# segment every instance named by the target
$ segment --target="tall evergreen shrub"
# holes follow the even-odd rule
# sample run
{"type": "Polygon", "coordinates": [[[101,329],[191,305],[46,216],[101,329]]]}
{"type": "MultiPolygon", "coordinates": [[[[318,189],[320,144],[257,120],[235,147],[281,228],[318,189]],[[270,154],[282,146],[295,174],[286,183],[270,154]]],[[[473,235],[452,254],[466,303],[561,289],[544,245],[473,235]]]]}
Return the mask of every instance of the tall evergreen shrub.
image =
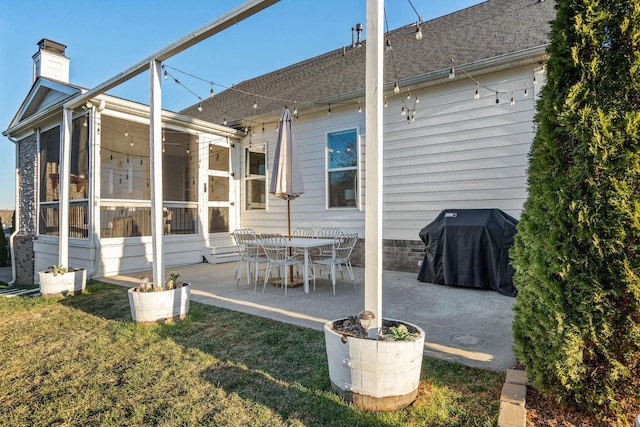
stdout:
{"type": "Polygon", "coordinates": [[[640,142],[637,135],[640,124],[640,0],[556,0],[556,18],[552,24],[546,82],[537,105],[536,134],[531,148],[528,183],[529,197],[525,204],[512,254],[516,272],[514,281],[519,291],[515,306],[514,334],[516,355],[525,366],[532,385],[560,401],[574,402],[599,414],[623,413],[621,407],[626,396],[639,396],[640,320],[640,142]]]}

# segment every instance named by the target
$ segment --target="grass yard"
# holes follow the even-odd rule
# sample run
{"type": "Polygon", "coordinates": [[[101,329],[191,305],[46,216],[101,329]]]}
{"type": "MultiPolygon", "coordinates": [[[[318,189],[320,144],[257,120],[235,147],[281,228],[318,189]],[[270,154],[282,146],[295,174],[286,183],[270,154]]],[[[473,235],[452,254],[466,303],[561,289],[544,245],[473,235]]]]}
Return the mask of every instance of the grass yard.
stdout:
{"type": "Polygon", "coordinates": [[[499,400],[504,374],[428,358],[424,359],[418,399],[408,407],[396,412],[375,413],[362,410],[345,403],[331,389],[322,333],[253,316],[192,302],[188,319],[174,324],[142,327],[132,323],[126,288],[92,281],[86,294],[67,298],[0,298],[0,426],[58,425],[145,426],[215,425],[221,426],[494,426],[497,421],[499,400]]]}

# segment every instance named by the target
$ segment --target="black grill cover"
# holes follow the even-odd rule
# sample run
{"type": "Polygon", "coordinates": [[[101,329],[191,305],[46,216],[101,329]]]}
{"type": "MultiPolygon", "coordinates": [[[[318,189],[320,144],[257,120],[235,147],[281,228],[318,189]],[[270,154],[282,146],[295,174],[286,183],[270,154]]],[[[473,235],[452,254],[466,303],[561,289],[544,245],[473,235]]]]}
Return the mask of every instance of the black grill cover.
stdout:
{"type": "Polygon", "coordinates": [[[425,257],[418,277],[419,281],[440,284],[493,289],[504,295],[514,296],[518,293],[513,284],[513,275],[514,271],[509,262],[509,250],[513,244],[516,231],[517,220],[498,209],[449,209],[441,212],[435,220],[421,230],[419,234],[426,247],[425,257]]]}

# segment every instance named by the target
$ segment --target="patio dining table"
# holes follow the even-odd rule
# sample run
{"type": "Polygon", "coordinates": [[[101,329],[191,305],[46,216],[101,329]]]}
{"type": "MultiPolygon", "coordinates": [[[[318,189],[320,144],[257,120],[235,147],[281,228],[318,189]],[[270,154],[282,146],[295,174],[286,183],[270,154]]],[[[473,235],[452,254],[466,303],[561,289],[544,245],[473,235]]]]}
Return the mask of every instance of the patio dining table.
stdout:
{"type": "Polygon", "coordinates": [[[293,237],[290,239],[286,238],[284,239],[286,247],[302,249],[304,250],[304,269],[303,278],[304,292],[309,294],[309,264],[308,266],[309,258],[309,249],[332,245],[334,244],[334,239],[317,238],[309,237],[293,237]]]}

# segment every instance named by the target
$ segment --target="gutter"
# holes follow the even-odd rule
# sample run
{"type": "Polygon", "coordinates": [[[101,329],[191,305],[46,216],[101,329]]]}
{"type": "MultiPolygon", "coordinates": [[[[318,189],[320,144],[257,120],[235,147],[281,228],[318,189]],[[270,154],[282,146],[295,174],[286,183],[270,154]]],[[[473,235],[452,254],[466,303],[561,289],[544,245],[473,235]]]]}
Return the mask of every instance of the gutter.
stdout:
{"type": "Polygon", "coordinates": [[[16,165],[15,170],[15,206],[14,210],[15,222],[15,228],[14,232],[10,235],[9,242],[11,260],[12,272],[12,280],[7,284],[12,287],[16,282],[17,278],[14,243],[14,237],[18,234],[19,230],[19,195],[18,191],[19,183],[19,168],[17,167],[18,163],[18,156],[17,141],[12,137],[8,138],[16,145],[15,158],[16,165]]]}

